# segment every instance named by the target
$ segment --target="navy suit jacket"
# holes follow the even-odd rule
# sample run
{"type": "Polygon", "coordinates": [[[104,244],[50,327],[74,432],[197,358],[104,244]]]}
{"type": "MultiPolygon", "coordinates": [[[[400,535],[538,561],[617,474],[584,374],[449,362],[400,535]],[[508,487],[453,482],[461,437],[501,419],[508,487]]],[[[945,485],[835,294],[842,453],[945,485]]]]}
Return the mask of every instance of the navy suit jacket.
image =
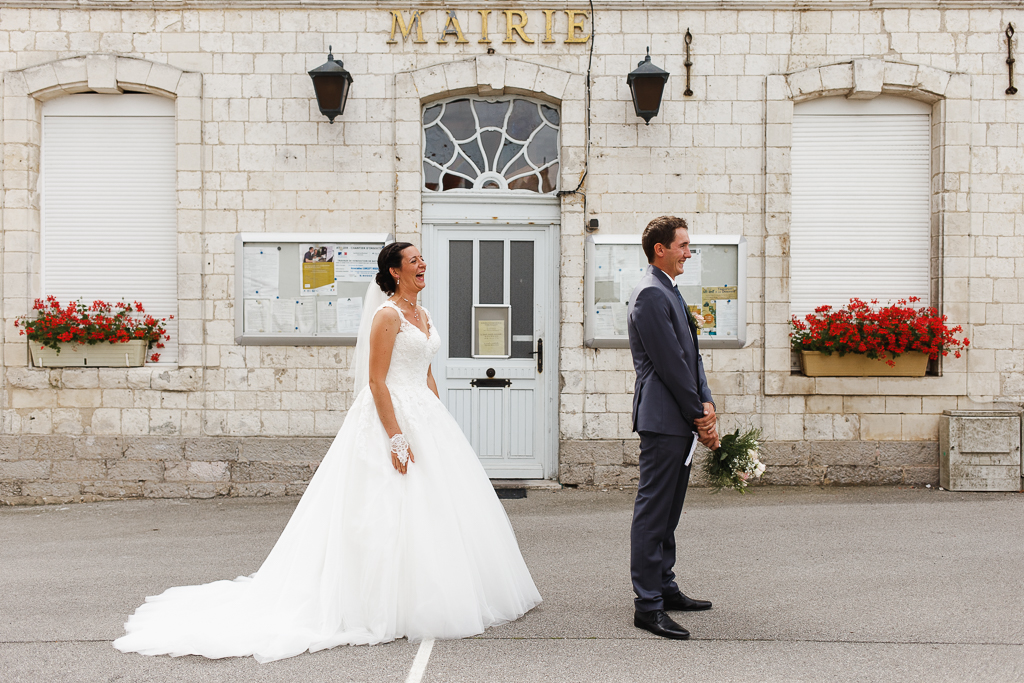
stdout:
{"type": "Polygon", "coordinates": [[[692,421],[703,416],[703,402],[713,402],[706,379],[697,339],[698,332],[669,282],[670,276],[651,264],[630,296],[627,323],[630,348],[637,376],[633,404],[633,429],[637,432],[651,432],[669,435],[685,436],[696,430],[692,421]]]}

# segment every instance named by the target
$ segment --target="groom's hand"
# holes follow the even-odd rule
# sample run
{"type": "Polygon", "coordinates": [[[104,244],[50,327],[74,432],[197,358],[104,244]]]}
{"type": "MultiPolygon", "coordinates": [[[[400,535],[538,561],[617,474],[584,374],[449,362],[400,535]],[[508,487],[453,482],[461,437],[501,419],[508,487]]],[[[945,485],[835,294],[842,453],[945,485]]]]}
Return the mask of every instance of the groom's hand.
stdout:
{"type": "Polygon", "coordinates": [[[712,451],[716,450],[720,445],[720,441],[716,430],[709,431],[698,431],[698,441],[712,451]]]}
{"type": "Polygon", "coordinates": [[[703,416],[694,420],[694,426],[697,427],[698,431],[712,429],[716,426],[717,416],[716,416],[714,404],[709,402],[703,403],[704,411],[703,416]]]}
{"type": "Polygon", "coordinates": [[[698,441],[713,451],[721,445],[717,431],[717,419],[714,404],[708,402],[703,403],[704,409],[704,416],[694,420],[694,425],[698,431],[698,441]]]}

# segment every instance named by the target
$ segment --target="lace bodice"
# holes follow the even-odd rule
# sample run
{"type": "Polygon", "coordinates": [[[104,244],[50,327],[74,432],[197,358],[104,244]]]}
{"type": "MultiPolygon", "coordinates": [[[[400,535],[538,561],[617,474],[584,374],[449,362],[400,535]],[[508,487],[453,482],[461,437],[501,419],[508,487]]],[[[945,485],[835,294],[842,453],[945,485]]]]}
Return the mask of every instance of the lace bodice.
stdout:
{"type": "Polygon", "coordinates": [[[407,320],[399,307],[390,300],[378,307],[378,312],[385,307],[393,308],[399,314],[401,326],[395,341],[386,383],[390,387],[405,385],[426,386],[426,376],[431,360],[440,348],[441,341],[426,309],[421,308],[427,317],[429,337],[419,328],[407,320]]]}

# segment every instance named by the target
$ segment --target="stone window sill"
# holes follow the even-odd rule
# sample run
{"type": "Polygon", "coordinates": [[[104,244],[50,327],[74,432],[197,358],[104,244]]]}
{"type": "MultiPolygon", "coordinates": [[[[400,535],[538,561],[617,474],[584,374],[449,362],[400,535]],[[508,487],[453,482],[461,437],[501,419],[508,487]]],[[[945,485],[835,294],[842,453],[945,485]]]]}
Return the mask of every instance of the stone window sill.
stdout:
{"type": "Polygon", "coordinates": [[[176,363],[147,363],[141,366],[126,367],[106,366],[71,366],[49,367],[37,367],[29,364],[26,369],[31,372],[37,372],[41,373],[56,370],[64,371],[91,370],[96,370],[105,371],[109,370],[120,371],[127,371],[148,370],[160,372],[169,371],[176,371],[182,368],[176,363]]]}
{"type": "Polygon", "coordinates": [[[934,396],[962,396],[967,394],[967,375],[963,373],[947,373],[942,376],[906,377],[808,377],[787,372],[770,372],[766,372],[765,391],[766,395],[907,395],[934,396]]]}

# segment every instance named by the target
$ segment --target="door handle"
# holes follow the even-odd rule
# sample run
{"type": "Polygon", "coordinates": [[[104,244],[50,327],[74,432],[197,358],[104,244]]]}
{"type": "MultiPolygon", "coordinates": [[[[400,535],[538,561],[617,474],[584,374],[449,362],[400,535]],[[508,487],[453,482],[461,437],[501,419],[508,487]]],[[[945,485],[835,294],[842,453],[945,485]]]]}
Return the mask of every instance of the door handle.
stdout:
{"type": "Polygon", "coordinates": [[[542,374],[543,370],[543,360],[544,356],[543,351],[543,339],[538,337],[537,344],[537,350],[531,353],[537,357],[537,372],[542,374]]]}

